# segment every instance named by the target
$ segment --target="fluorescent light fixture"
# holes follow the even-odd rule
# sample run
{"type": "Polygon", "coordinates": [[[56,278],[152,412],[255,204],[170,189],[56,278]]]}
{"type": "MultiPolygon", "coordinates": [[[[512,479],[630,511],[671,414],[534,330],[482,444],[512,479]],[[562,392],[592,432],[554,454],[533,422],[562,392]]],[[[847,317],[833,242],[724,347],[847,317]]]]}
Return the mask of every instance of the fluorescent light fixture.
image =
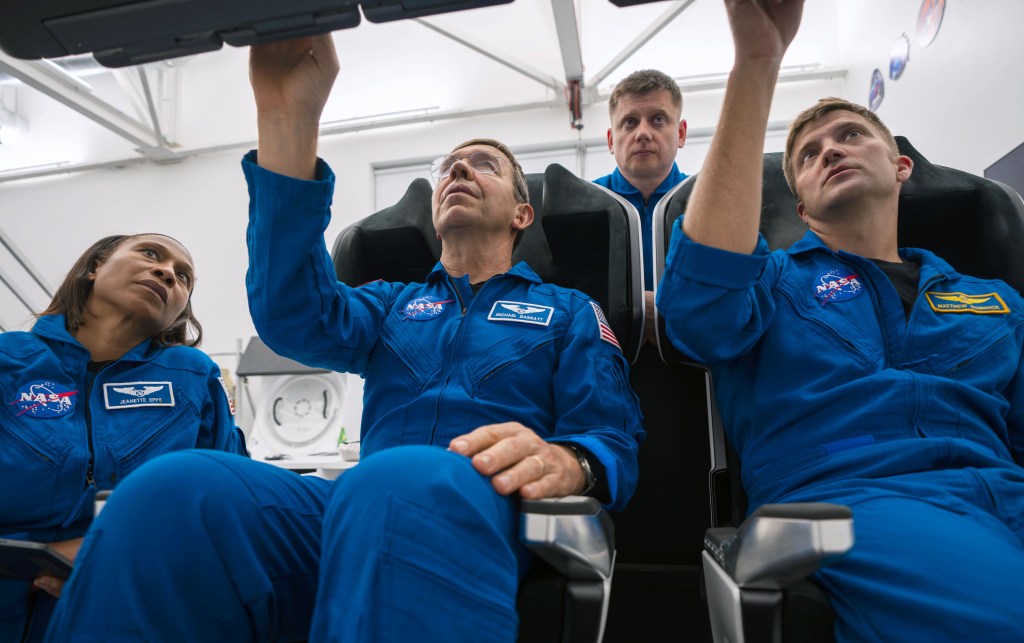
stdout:
{"type": "MultiPolygon", "coordinates": [[[[781,67],[777,82],[782,83],[803,80],[811,80],[836,77],[844,77],[847,73],[847,68],[823,66],[819,63],[810,63],[808,64],[788,65],[781,67]]],[[[730,72],[716,72],[675,78],[674,79],[683,91],[699,91],[724,88],[730,72]]]]}
{"type": "Polygon", "coordinates": [[[376,114],[353,117],[328,121],[319,123],[321,127],[329,127],[339,125],[346,125],[364,122],[376,122],[378,121],[402,118],[407,116],[422,115],[427,115],[440,109],[440,106],[431,106],[376,114]]]}
{"type": "Polygon", "coordinates": [[[40,170],[52,170],[61,168],[70,165],[70,161],[59,161],[57,162],[48,163],[12,168],[0,169],[0,176],[17,173],[40,170]]]}

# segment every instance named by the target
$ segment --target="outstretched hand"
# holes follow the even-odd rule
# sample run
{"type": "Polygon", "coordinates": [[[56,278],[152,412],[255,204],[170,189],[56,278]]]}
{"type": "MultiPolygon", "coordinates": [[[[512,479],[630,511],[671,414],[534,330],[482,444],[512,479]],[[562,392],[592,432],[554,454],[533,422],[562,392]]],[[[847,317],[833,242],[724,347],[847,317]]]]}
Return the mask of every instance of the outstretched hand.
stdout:
{"type": "Polygon", "coordinates": [[[759,59],[780,60],[796,34],[801,20],[804,0],[725,0],[726,7],[734,40],[737,61],[759,59]]]}
{"type": "Polygon", "coordinates": [[[491,477],[492,484],[499,494],[506,495],[518,491],[523,498],[534,499],[572,495],[580,493],[585,488],[585,477],[578,461],[569,449],[545,441],[532,430],[516,421],[498,424],[482,426],[471,432],[455,438],[449,444],[450,450],[470,457],[473,465],[481,474],[491,477]]]}
{"type": "Polygon", "coordinates": [[[251,46],[250,52],[250,79],[258,111],[263,115],[273,114],[309,120],[317,124],[339,70],[339,62],[331,34],[323,34],[315,36],[251,46]]]}
{"type": "Polygon", "coordinates": [[[252,46],[250,52],[250,79],[256,103],[259,138],[257,163],[261,166],[276,173],[304,180],[316,179],[316,158],[319,121],[339,69],[337,54],[330,33],[316,36],[252,46]]]}

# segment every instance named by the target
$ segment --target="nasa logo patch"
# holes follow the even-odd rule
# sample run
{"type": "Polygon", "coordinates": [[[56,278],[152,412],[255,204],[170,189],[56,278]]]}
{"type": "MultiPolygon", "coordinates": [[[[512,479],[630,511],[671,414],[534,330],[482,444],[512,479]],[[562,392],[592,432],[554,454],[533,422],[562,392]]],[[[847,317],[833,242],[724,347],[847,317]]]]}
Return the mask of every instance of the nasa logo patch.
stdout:
{"type": "Polygon", "coordinates": [[[819,275],[814,286],[814,296],[824,305],[830,303],[849,300],[863,292],[863,285],[858,279],[858,275],[843,267],[830,268],[819,275]]]}
{"type": "Polygon", "coordinates": [[[172,382],[167,381],[161,382],[141,382],[109,383],[103,384],[103,389],[105,408],[109,410],[142,407],[164,406],[171,407],[175,405],[172,382]]]}
{"type": "Polygon", "coordinates": [[[447,304],[451,303],[455,300],[451,299],[440,300],[442,299],[432,296],[425,296],[414,299],[407,304],[403,312],[403,319],[410,319],[418,321],[434,319],[439,316],[444,310],[447,304]]]}
{"type": "Polygon", "coordinates": [[[78,392],[50,381],[41,381],[29,384],[20,388],[14,401],[9,404],[17,409],[16,415],[20,417],[26,415],[37,418],[54,418],[66,415],[73,410],[75,397],[78,392]]]}

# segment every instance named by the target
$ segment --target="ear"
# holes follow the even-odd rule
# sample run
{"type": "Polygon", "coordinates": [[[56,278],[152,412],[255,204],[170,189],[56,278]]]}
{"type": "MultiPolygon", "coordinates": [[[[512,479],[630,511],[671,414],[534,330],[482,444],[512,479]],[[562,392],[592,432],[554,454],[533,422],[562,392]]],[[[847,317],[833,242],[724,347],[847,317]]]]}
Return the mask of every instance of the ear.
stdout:
{"type": "Polygon", "coordinates": [[[678,148],[683,148],[685,143],[687,131],[687,123],[685,119],[681,119],[679,123],[679,131],[678,148]]]}
{"type": "Polygon", "coordinates": [[[808,223],[808,217],[806,209],[802,201],[797,201],[797,213],[800,218],[804,223],[808,223]]]}
{"type": "Polygon", "coordinates": [[[610,127],[607,131],[607,143],[609,152],[614,155],[613,142],[613,135],[612,130],[610,127]]]}
{"type": "Polygon", "coordinates": [[[93,281],[96,279],[97,273],[103,262],[99,260],[96,260],[93,269],[89,272],[88,272],[86,276],[89,281],[93,281]]]}
{"type": "Polygon", "coordinates": [[[905,183],[911,176],[914,165],[912,159],[906,156],[897,156],[896,161],[897,181],[901,184],[905,183]]]}
{"type": "Polygon", "coordinates": [[[531,205],[527,203],[516,204],[516,214],[513,220],[512,225],[513,229],[517,230],[522,230],[532,225],[535,215],[534,211],[531,205]]]}

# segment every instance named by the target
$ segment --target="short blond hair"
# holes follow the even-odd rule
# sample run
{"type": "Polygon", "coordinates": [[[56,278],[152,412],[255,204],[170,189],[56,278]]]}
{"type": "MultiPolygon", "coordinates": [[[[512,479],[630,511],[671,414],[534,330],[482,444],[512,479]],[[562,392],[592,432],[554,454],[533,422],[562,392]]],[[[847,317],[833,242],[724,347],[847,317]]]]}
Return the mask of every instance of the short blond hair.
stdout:
{"type": "Polygon", "coordinates": [[[889,148],[893,159],[899,156],[898,146],[892,133],[876,114],[864,106],[836,97],[827,97],[821,99],[814,105],[801,112],[791,124],[788,133],[783,161],[783,168],[785,177],[791,192],[799,198],[796,192],[794,171],[792,165],[793,148],[797,137],[805,126],[831,112],[840,110],[848,111],[861,116],[876,128],[889,148]]]}
{"type": "Polygon", "coordinates": [[[658,70],[650,69],[644,69],[632,73],[620,81],[614,88],[609,99],[609,117],[613,120],[615,111],[621,98],[625,95],[640,95],[655,91],[666,91],[670,96],[673,104],[678,112],[677,118],[682,116],[683,100],[681,91],[677,83],[668,75],[658,70]]]}
{"type": "Polygon", "coordinates": [[[486,138],[475,138],[464,142],[453,148],[452,152],[474,145],[483,145],[495,148],[505,156],[512,166],[513,172],[513,180],[516,199],[518,203],[529,203],[529,195],[527,183],[524,171],[511,151],[506,145],[494,139],[486,138]]]}

